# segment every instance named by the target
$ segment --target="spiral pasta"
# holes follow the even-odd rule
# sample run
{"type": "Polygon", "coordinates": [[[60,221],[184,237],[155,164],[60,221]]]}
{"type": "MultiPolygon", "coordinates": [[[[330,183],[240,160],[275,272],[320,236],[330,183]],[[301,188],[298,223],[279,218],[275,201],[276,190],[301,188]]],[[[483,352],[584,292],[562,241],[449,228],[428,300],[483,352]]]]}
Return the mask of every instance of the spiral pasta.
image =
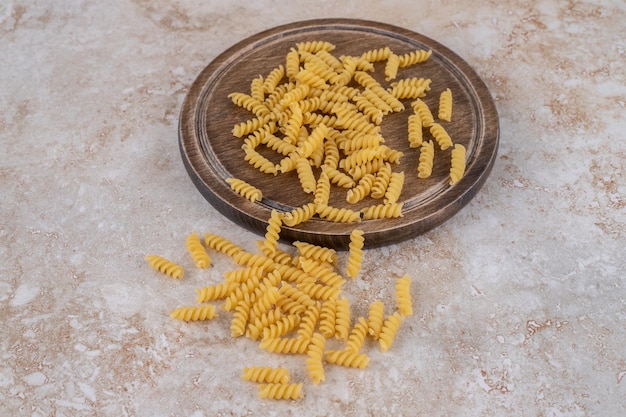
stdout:
{"type": "Polygon", "coordinates": [[[287,368],[281,368],[252,366],[250,367],[244,367],[242,371],[241,380],[259,383],[279,383],[286,384],[290,382],[290,374],[287,368]]]}
{"type": "Polygon", "coordinates": [[[335,338],[343,340],[347,340],[349,333],[351,325],[351,312],[349,300],[344,296],[336,300],[335,313],[335,338]]]}
{"type": "Polygon", "coordinates": [[[359,212],[348,209],[342,208],[333,207],[325,205],[316,206],[317,213],[320,217],[331,221],[338,222],[346,223],[359,222],[361,221],[361,217],[359,212]]]}
{"type": "Polygon", "coordinates": [[[412,102],[412,106],[415,114],[419,115],[423,127],[428,127],[432,126],[434,122],[434,118],[430,109],[425,102],[418,98],[412,102]]]}
{"type": "Polygon", "coordinates": [[[380,219],[389,218],[395,218],[402,217],[402,213],[403,203],[393,203],[389,204],[379,204],[370,206],[362,209],[361,212],[364,220],[380,219]]]}
{"type": "Polygon", "coordinates": [[[196,289],[197,296],[196,300],[198,303],[202,303],[219,299],[225,298],[239,285],[235,282],[223,282],[225,283],[220,283],[210,286],[199,288],[196,289]]]}
{"type": "Polygon", "coordinates": [[[186,237],[186,246],[189,253],[190,253],[195,264],[199,268],[208,268],[211,264],[211,260],[202,243],[197,233],[194,232],[186,237]]]}
{"type": "Polygon", "coordinates": [[[440,95],[439,101],[438,118],[445,121],[451,121],[452,113],[452,93],[450,88],[445,89],[440,95]]]}
{"type": "Polygon", "coordinates": [[[416,50],[409,53],[400,56],[399,61],[399,67],[403,68],[409,66],[426,61],[432,54],[432,50],[416,50]]]}
{"type": "Polygon", "coordinates": [[[409,276],[405,274],[405,275],[398,279],[395,286],[396,303],[401,316],[405,317],[413,314],[412,302],[411,297],[410,288],[411,284],[411,280],[409,276]]]}
{"type": "Polygon", "coordinates": [[[322,335],[326,338],[332,338],[335,334],[336,310],[336,304],[337,304],[335,299],[328,299],[330,300],[325,300],[322,304],[320,313],[319,330],[322,335]]]}
{"type": "Polygon", "coordinates": [[[150,266],[158,271],[175,279],[182,279],[184,276],[184,271],[183,267],[165,258],[158,255],[149,255],[144,258],[148,261],[150,266]]]}
{"type": "Polygon", "coordinates": [[[358,274],[361,268],[362,258],[363,254],[364,238],[363,236],[364,234],[363,230],[358,229],[354,229],[350,234],[349,253],[347,264],[346,275],[354,279],[358,274]]]}
{"type": "Polygon", "coordinates": [[[268,74],[263,81],[262,88],[263,93],[270,93],[274,91],[278,86],[281,81],[285,75],[285,69],[283,65],[279,65],[271,70],[268,74]]]}
{"type": "Polygon", "coordinates": [[[310,338],[303,338],[298,336],[293,338],[285,338],[281,337],[270,339],[262,339],[258,347],[273,353],[294,354],[302,354],[306,352],[310,342],[310,338]]]}
{"type": "Polygon", "coordinates": [[[214,318],[217,316],[215,306],[209,304],[201,306],[180,307],[170,312],[170,317],[176,319],[184,321],[196,321],[209,320],[214,318]]]}
{"type": "Polygon", "coordinates": [[[292,227],[305,221],[311,218],[316,214],[315,207],[315,203],[309,203],[305,205],[294,209],[290,212],[285,213],[283,216],[283,223],[287,226],[292,227]]]}
{"type": "Polygon", "coordinates": [[[295,400],[303,398],[302,389],[302,383],[268,383],[266,384],[259,384],[258,389],[258,394],[259,398],[276,399],[290,399],[295,400]]]}
{"type": "Polygon", "coordinates": [[[384,314],[384,303],[380,300],[376,300],[375,302],[371,303],[369,307],[367,320],[368,326],[368,332],[374,339],[378,339],[381,330],[383,326],[385,317],[384,314]]]}
{"type": "Polygon", "coordinates": [[[243,93],[232,93],[228,95],[234,104],[247,110],[255,114],[259,118],[259,122],[267,119],[263,116],[269,116],[270,111],[264,103],[260,100],[250,95],[243,93]]]}
{"type": "Polygon", "coordinates": [[[349,335],[346,345],[346,350],[354,352],[359,352],[363,344],[368,333],[368,329],[369,329],[367,320],[363,317],[359,317],[356,322],[349,335]]]}
{"type": "Polygon", "coordinates": [[[327,363],[334,364],[342,366],[358,368],[363,369],[369,366],[370,359],[368,355],[364,353],[358,353],[351,350],[326,350],[325,355],[325,359],[327,363]]]}
{"type": "Polygon", "coordinates": [[[453,143],[449,135],[443,126],[437,123],[433,123],[430,127],[430,131],[433,136],[438,144],[441,150],[445,150],[452,146],[453,143]]]}
{"type": "Polygon", "coordinates": [[[388,351],[391,347],[395,338],[397,332],[402,321],[402,316],[397,311],[392,314],[388,316],[385,320],[380,332],[378,340],[380,345],[380,350],[384,352],[388,351]]]}
{"type": "Polygon", "coordinates": [[[267,225],[266,230],[265,239],[263,247],[270,255],[274,254],[277,249],[277,246],[282,224],[282,213],[272,209],[270,218],[267,225]]]}
{"type": "Polygon", "coordinates": [[[230,186],[233,191],[247,199],[253,203],[262,199],[262,194],[261,190],[244,181],[240,179],[231,177],[225,180],[230,186]]]}
{"type": "Polygon", "coordinates": [[[416,114],[413,114],[408,117],[408,140],[410,148],[416,148],[420,147],[423,141],[423,137],[422,124],[420,116],[416,114]]]}
{"type": "Polygon", "coordinates": [[[453,149],[451,153],[450,182],[448,182],[452,185],[456,184],[463,176],[465,171],[466,163],[465,161],[466,157],[466,150],[464,146],[460,144],[456,144],[453,149]]]}
{"type": "Polygon", "coordinates": [[[397,202],[401,194],[403,188],[404,180],[404,172],[392,172],[387,188],[384,195],[384,204],[393,204],[397,202]]]}
{"type": "Polygon", "coordinates": [[[325,375],[323,363],[324,350],[326,343],[325,337],[319,333],[314,333],[311,337],[311,341],[307,350],[307,358],[305,361],[307,372],[309,376],[316,385],[325,380],[325,375]]]}

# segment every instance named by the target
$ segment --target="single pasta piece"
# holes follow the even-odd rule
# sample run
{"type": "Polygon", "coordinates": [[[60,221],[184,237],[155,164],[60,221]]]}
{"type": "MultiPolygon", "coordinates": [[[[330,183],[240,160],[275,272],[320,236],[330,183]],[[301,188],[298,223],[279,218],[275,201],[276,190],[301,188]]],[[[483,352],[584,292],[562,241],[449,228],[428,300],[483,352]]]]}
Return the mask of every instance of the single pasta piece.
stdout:
{"type": "Polygon", "coordinates": [[[303,383],[289,383],[285,384],[279,383],[269,383],[267,384],[258,384],[258,394],[259,398],[276,399],[294,399],[294,400],[303,398],[302,389],[303,383]]]}
{"type": "Polygon", "coordinates": [[[368,325],[367,320],[363,317],[359,317],[356,324],[354,326],[351,331],[346,344],[346,350],[348,350],[357,353],[361,350],[362,345],[368,333],[368,325]]]}
{"type": "Polygon", "coordinates": [[[209,286],[196,289],[197,297],[196,301],[199,303],[202,303],[219,299],[222,299],[228,296],[238,285],[236,282],[225,282],[209,286]]]}
{"type": "Polygon", "coordinates": [[[368,332],[374,339],[378,339],[381,330],[383,326],[385,316],[384,315],[384,305],[381,300],[377,300],[371,304],[369,308],[367,322],[368,320],[368,332]]]}
{"type": "Polygon", "coordinates": [[[361,222],[361,217],[359,212],[348,209],[342,208],[333,207],[325,205],[316,206],[317,213],[320,217],[331,221],[344,223],[361,222]]]}
{"type": "Polygon", "coordinates": [[[296,46],[299,52],[305,52],[316,53],[320,51],[325,51],[329,52],[335,50],[335,45],[330,42],[326,41],[321,41],[309,41],[296,43],[296,46]]]}
{"type": "Polygon", "coordinates": [[[327,205],[329,200],[330,195],[330,191],[331,185],[330,180],[325,170],[322,170],[318,178],[314,194],[314,203],[316,206],[327,205]]]}
{"type": "Polygon", "coordinates": [[[301,207],[296,208],[290,212],[285,213],[283,216],[283,223],[287,226],[292,227],[304,222],[312,217],[316,214],[315,205],[314,203],[309,203],[301,207]]]}
{"type": "Polygon", "coordinates": [[[363,230],[358,229],[354,229],[350,234],[349,253],[347,264],[346,275],[353,279],[357,276],[361,268],[363,253],[364,239],[363,234],[364,234],[363,230]]]}
{"type": "Polygon", "coordinates": [[[384,71],[385,75],[385,80],[390,81],[396,78],[400,62],[400,58],[397,54],[391,53],[388,58],[385,67],[384,71]]]}
{"type": "Polygon", "coordinates": [[[456,144],[453,149],[451,153],[450,181],[450,184],[453,185],[457,183],[463,176],[465,171],[466,163],[466,150],[464,146],[460,144],[456,144]]]}
{"type": "Polygon", "coordinates": [[[404,276],[398,279],[395,286],[396,303],[401,316],[405,317],[413,314],[411,295],[410,291],[411,281],[410,277],[408,275],[404,275],[404,276]]]}
{"type": "Polygon", "coordinates": [[[451,121],[452,113],[452,93],[450,88],[445,89],[440,95],[439,101],[438,118],[445,121],[451,121]]]}
{"type": "Polygon", "coordinates": [[[418,178],[427,178],[431,176],[433,166],[434,156],[434,145],[431,139],[423,143],[420,149],[419,163],[418,168],[418,178]]]}
{"type": "Polygon", "coordinates": [[[384,352],[388,351],[393,343],[397,332],[402,321],[402,318],[399,312],[397,311],[387,317],[381,329],[378,340],[380,345],[380,350],[384,352]]]}
{"type": "Polygon", "coordinates": [[[326,338],[320,333],[314,333],[311,337],[311,341],[307,350],[307,358],[305,361],[307,372],[309,376],[316,385],[325,380],[325,375],[323,363],[324,350],[326,342],[326,338]]]}
{"type": "Polygon", "coordinates": [[[230,185],[231,189],[240,195],[252,202],[260,201],[262,198],[262,194],[261,190],[244,181],[240,179],[231,177],[226,179],[226,182],[230,185]]]}
{"type": "Polygon", "coordinates": [[[296,161],[296,168],[298,176],[302,189],[306,193],[314,193],[316,186],[316,181],[313,172],[312,168],[308,159],[300,157],[296,161]]]}
{"type": "Polygon", "coordinates": [[[170,317],[173,318],[184,321],[196,321],[209,320],[214,318],[217,316],[215,306],[208,304],[202,306],[198,306],[180,307],[174,310],[169,313],[170,317]]]}
{"type": "Polygon", "coordinates": [[[426,127],[430,127],[434,123],[434,119],[431,110],[425,102],[418,98],[412,102],[412,106],[415,113],[419,115],[422,123],[422,126],[426,127]]]}
{"type": "Polygon", "coordinates": [[[417,148],[421,146],[423,141],[423,135],[422,124],[420,116],[416,114],[413,114],[408,117],[408,140],[410,148],[417,148]]]}
{"type": "Polygon", "coordinates": [[[219,235],[210,233],[205,233],[204,235],[205,245],[209,248],[216,250],[225,254],[233,258],[244,249],[229,240],[219,235]]]}
{"type": "Polygon", "coordinates": [[[347,340],[349,333],[351,325],[351,310],[349,301],[345,296],[336,300],[335,313],[335,335],[337,339],[343,340],[347,340]]]}
{"type": "Polygon", "coordinates": [[[452,140],[447,132],[444,127],[437,123],[433,123],[430,127],[430,131],[440,147],[441,150],[445,150],[452,146],[453,144],[452,140]]]}
{"type": "Polygon", "coordinates": [[[263,249],[267,251],[269,255],[273,255],[277,249],[277,246],[282,223],[282,214],[276,210],[272,210],[271,213],[266,230],[265,238],[264,242],[263,249]]]}
{"type": "Polygon", "coordinates": [[[288,369],[284,368],[264,367],[250,366],[252,367],[244,367],[242,371],[241,379],[247,381],[258,383],[278,383],[287,384],[290,380],[290,375],[288,369]]]}
{"type": "Polygon", "coordinates": [[[401,194],[403,188],[404,180],[404,172],[392,172],[383,200],[384,204],[393,204],[397,202],[401,194]]]}
{"type": "Polygon", "coordinates": [[[262,86],[263,92],[268,94],[273,92],[277,87],[282,79],[285,75],[285,69],[283,65],[279,65],[279,66],[271,70],[269,74],[268,74],[263,82],[262,86]]]}
{"type": "Polygon", "coordinates": [[[363,220],[381,219],[388,218],[395,218],[402,217],[402,211],[403,203],[393,203],[391,204],[379,204],[367,207],[362,209],[361,212],[363,216],[363,220]]]}
{"type": "Polygon", "coordinates": [[[325,359],[327,363],[334,364],[342,366],[358,368],[363,369],[369,365],[370,359],[368,355],[364,353],[359,353],[349,350],[327,350],[326,352],[325,359]]]}
{"type": "Polygon", "coordinates": [[[424,50],[417,50],[400,56],[399,61],[399,67],[403,68],[408,66],[417,64],[425,61],[431,56],[432,52],[431,50],[426,51],[424,50]]]}
{"type": "Polygon", "coordinates": [[[260,102],[263,102],[265,98],[265,94],[263,86],[264,82],[263,76],[260,76],[253,78],[250,85],[250,93],[251,97],[252,97],[260,102]]]}
{"type": "Polygon", "coordinates": [[[293,244],[297,249],[298,253],[305,258],[327,262],[331,264],[336,264],[338,260],[338,256],[336,250],[329,248],[316,245],[307,242],[299,241],[294,241],[293,244]]]}
{"type": "Polygon", "coordinates": [[[193,260],[198,268],[208,268],[211,264],[211,260],[203,245],[199,236],[195,231],[186,238],[186,246],[188,251],[191,255],[193,260]]]}
{"type": "Polygon", "coordinates": [[[144,258],[148,261],[150,266],[158,271],[175,279],[182,279],[184,275],[184,271],[183,267],[163,257],[156,255],[149,255],[144,258]]]}
{"type": "Polygon", "coordinates": [[[319,332],[326,338],[332,338],[335,334],[336,308],[336,299],[330,299],[323,302],[320,313],[319,332]]]}

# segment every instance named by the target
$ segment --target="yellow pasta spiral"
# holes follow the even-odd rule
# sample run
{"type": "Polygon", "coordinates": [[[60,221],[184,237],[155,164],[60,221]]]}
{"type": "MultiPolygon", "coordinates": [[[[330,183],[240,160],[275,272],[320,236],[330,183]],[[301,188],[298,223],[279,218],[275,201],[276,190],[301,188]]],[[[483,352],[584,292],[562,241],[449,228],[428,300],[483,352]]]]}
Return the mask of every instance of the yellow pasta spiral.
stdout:
{"type": "Polygon", "coordinates": [[[370,360],[369,355],[362,353],[357,353],[350,350],[327,350],[325,357],[326,362],[342,366],[358,368],[363,369],[368,367],[370,360]]]}
{"type": "Polygon", "coordinates": [[[362,259],[363,253],[364,239],[363,234],[364,234],[363,230],[358,229],[354,229],[350,235],[349,250],[349,254],[348,258],[347,263],[346,275],[354,279],[358,274],[361,268],[362,259]]]}
{"type": "Polygon", "coordinates": [[[253,149],[246,147],[244,149],[245,155],[243,159],[256,168],[260,171],[264,173],[275,175],[279,172],[280,166],[274,163],[268,159],[263,156],[253,149]]]}
{"type": "Polygon", "coordinates": [[[292,227],[305,221],[309,219],[314,216],[316,212],[314,203],[309,203],[305,205],[294,209],[290,212],[285,213],[283,217],[283,223],[287,226],[292,227]]]}
{"type": "Polygon", "coordinates": [[[419,63],[426,61],[432,54],[431,50],[425,51],[427,50],[417,50],[400,56],[400,60],[399,65],[402,68],[419,63]]]}
{"type": "Polygon", "coordinates": [[[296,328],[300,324],[300,319],[298,315],[293,314],[289,314],[283,316],[280,320],[263,329],[263,339],[274,339],[279,337],[283,335],[296,328]]]}
{"type": "Polygon", "coordinates": [[[250,366],[252,367],[244,367],[242,371],[241,379],[247,381],[258,383],[280,383],[285,384],[290,382],[290,375],[288,369],[284,368],[264,367],[250,366]]]}
{"type": "Polygon", "coordinates": [[[202,303],[219,299],[227,297],[237,286],[238,284],[234,282],[228,282],[224,283],[220,283],[210,286],[195,289],[197,296],[196,302],[202,303]]]}
{"type": "Polygon", "coordinates": [[[387,317],[380,331],[378,340],[380,345],[380,350],[384,352],[388,351],[393,343],[396,334],[402,321],[402,318],[399,312],[397,311],[387,317]]]}
{"type": "Polygon", "coordinates": [[[440,95],[439,101],[438,118],[445,121],[451,121],[452,113],[452,93],[450,88],[445,89],[440,95]]]}
{"type": "Polygon", "coordinates": [[[188,251],[191,255],[194,262],[198,268],[208,268],[211,264],[211,260],[202,243],[197,233],[193,231],[193,233],[186,237],[186,246],[188,251]]]}
{"type": "Polygon", "coordinates": [[[367,322],[368,320],[368,332],[374,339],[378,339],[381,330],[385,319],[384,312],[384,305],[381,300],[377,300],[369,306],[367,322]]]}
{"type": "Polygon", "coordinates": [[[432,171],[433,164],[434,158],[434,145],[432,141],[427,141],[422,144],[420,151],[418,170],[418,178],[427,178],[431,175],[432,171]]]}
{"type": "Polygon", "coordinates": [[[148,261],[150,266],[158,271],[175,279],[182,279],[184,275],[184,269],[179,265],[163,257],[156,255],[149,255],[144,258],[148,261]]]}
{"type": "Polygon", "coordinates": [[[336,250],[331,248],[324,247],[301,241],[295,241],[291,244],[297,248],[299,254],[306,258],[311,259],[318,260],[324,262],[328,262],[332,264],[336,264],[338,260],[338,256],[336,250]]]}
{"type": "Polygon", "coordinates": [[[396,78],[400,62],[400,57],[392,52],[388,58],[385,67],[384,72],[386,81],[390,81],[396,78]]]}
{"type": "Polygon", "coordinates": [[[384,165],[384,169],[379,170],[378,172],[370,193],[373,198],[380,198],[384,197],[386,191],[392,175],[391,167],[388,163],[384,165]]]}
{"type": "Polygon", "coordinates": [[[444,127],[437,123],[433,123],[431,127],[430,126],[430,131],[433,136],[437,142],[441,150],[445,150],[452,146],[453,144],[452,140],[447,132],[444,127]]]}
{"type": "Polygon", "coordinates": [[[204,235],[205,245],[208,247],[223,253],[233,258],[235,255],[243,250],[242,248],[229,240],[219,235],[211,233],[205,233],[204,235]]]}
{"type": "Polygon", "coordinates": [[[270,71],[263,82],[262,88],[264,93],[270,93],[274,91],[277,87],[280,82],[285,75],[285,69],[283,65],[279,65],[270,71]]]}
{"type": "Polygon", "coordinates": [[[272,210],[268,224],[266,228],[265,239],[263,248],[268,251],[270,255],[276,251],[280,232],[282,223],[282,214],[276,210],[272,210]]]}
{"type": "Polygon", "coordinates": [[[380,156],[380,153],[378,149],[368,148],[363,149],[359,150],[353,152],[345,158],[339,162],[341,167],[345,170],[349,170],[353,167],[357,165],[362,165],[380,156]]]}
{"type": "Polygon", "coordinates": [[[291,81],[295,81],[295,78],[300,68],[300,61],[299,54],[297,50],[292,48],[287,54],[286,58],[285,69],[285,74],[291,81]]]}
{"type": "Polygon", "coordinates": [[[328,177],[331,182],[336,185],[343,188],[352,188],[355,184],[354,180],[348,175],[337,169],[326,167],[322,168],[325,170],[328,177]]]}
{"type": "Polygon", "coordinates": [[[410,291],[411,281],[410,277],[408,275],[404,275],[404,276],[398,279],[395,286],[395,291],[397,306],[401,316],[405,317],[413,314],[411,295],[410,291]]]}
{"type": "Polygon", "coordinates": [[[283,282],[279,290],[281,296],[287,297],[301,305],[307,308],[313,307],[316,303],[309,294],[287,282],[283,282]]]}
{"type": "Polygon", "coordinates": [[[283,316],[283,312],[279,307],[260,313],[254,311],[254,304],[250,311],[251,318],[247,329],[246,336],[254,340],[259,339],[267,328],[281,320],[283,316]]]}
{"type": "Polygon", "coordinates": [[[336,338],[343,340],[347,340],[349,333],[351,325],[351,312],[349,300],[344,296],[336,300],[335,313],[335,334],[336,338]]]}
{"type": "Polygon", "coordinates": [[[202,306],[198,306],[180,307],[170,312],[170,317],[173,318],[184,321],[197,321],[208,320],[212,319],[217,316],[215,306],[209,304],[202,306]]]}
{"type": "Polygon", "coordinates": [[[315,53],[323,50],[329,52],[335,50],[335,45],[330,42],[326,41],[307,41],[303,42],[296,43],[296,46],[299,52],[306,52],[315,53]]]}
{"type": "Polygon", "coordinates": [[[413,114],[408,117],[408,123],[407,121],[408,129],[408,140],[410,148],[416,148],[422,145],[423,139],[423,134],[421,118],[417,114],[413,114]]]}
{"type": "MultiPolygon", "coordinates": [[[[287,108],[293,103],[297,102],[305,98],[308,94],[310,90],[311,86],[309,84],[302,82],[304,83],[297,84],[295,88],[288,92],[284,94],[283,98],[279,102],[283,108],[287,108]]],[[[296,76],[299,81],[301,76],[304,70],[299,72],[297,76],[296,76]]],[[[316,75],[311,73],[311,76],[314,76],[318,78],[316,75]]]]}
{"type": "Polygon", "coordinates": [[[298,336],[293,338],[284,338],[264,339],[260,342],[259,347],[273,353],[294,354],[302,354],[306,352],[310,342],[310,338],[303,338],[298,336]]]}
{"type": "Polygon", "coordinates": [[[305,361],[307,372],[309,376],[316,385],[325,380],[325,374],[323,365],[324,347],[325,349],[326,340],[323,335],[319,333],[314,333],[311,338],[311,341],[307,350],[307,358],[305,361]]]}
{"type": "Polygon", "coordinates": [[[276,399],[290,399],[295,400],[303,398],[302,389],[303,383],[289,383],[285,384],[279,383],[269,383],[267,384],[259,384],[258,389],[258,394],[259,398],[276,399]]]}
{"type": "Polygon", "coordinates": [[[251,119],[247,120],[238,124],[233,127],[232,132],[233,135],[240,138],[251,133],[252,132],[262,128],[264,126],[269,122],[272,116],[269,114],[264,115],[251,119]]]}
{"type": "Polygon", "coordinates": [[[306,193],[314,193],[316,186],[316,181],[313,172],[312,168],[308,159],[300,157],[296,161],[296,169],[300,183],[301,183],[302,189],[306,193]]]}
{"type": "Polygon", "coordinates": [[[233,316],[230,327],[232,337],[239,337],[245,334],[250,311],[250,304],[246,301],[242,301],[235,306],[233,316]]]}
{"type": "Polygon", "coordinates": [[[388,46],[383,48],[375,49],[367,51],[361,55],[361,58],[366,60],[370,62],[376,62],[383,61],[387,60],[392,52],[388,46]]]}
{"type": "Polygon", "coordinates": [[[230,186],[233,191],[247,199],[253,203],[262,199],[262,194],[261,190],[244,181],[240,179],[231,177],[226,179],[226,181],[230,186]]]}
{"type": "Polygon", "coordinates": [[[359,222],[361,221],[360,212],[348,209],[342,208],[338,208],[325,205],[316,206],[316,210],[319,216],[330,221],[346,223],[359,222]]]}
{"type": "Polygon", "coordinates": [[[304,313],[297,331],[298,336],[306,339],[310,339],[312,337],[318,321],[320,312],[319,309],[319,304],[312,307],[307,309],[304,313]]]}
{"type": "Polygon", "coordinates": [[[454,148],[451,153],[450,181],[450,185],[456,184],[463,176],[465,171],[466,161],[465,163],[466,155],[466,151],[464,146],[460,144],[456,144],[454,148]]]}
{"type": "MultiPolygon", "coordinates": [[[[311,88],[325,89],[328,88],[327,82],[320,76],[311,70],[306,68],[302,68],[296,76],[296,80],[299,85],[304,86],[311,88]]],[[[303,99],[308,93],[308,91],[301,96],[297,96],[293,101],[298,101],[303,99]]]]}
{"type": "Polygon", "coordinates": [[[320,313],[319,332],[326,338],[334,337],[335,331],[336,307],[336,300],[330,299],[323,302],[320,313]]]}
{"type": "Polygon", "coordinates": [[[434,123],[434,119],[431,110],[425,102],[418,98],[411,103],[413,108],[414,112],[419,115],[422,123],[422,126],[426,127],[430,127],[434,123]]]}
{"type": "Polygon", "coordinates": [[[250,86],[250,93],[251,97],[257,100],[263,104],[265,97],[265,93],[263,87],[264,80],[262,76],[259,76],[252,79],[250,86]]]}
{"type": "Polygon", "coordinates": [[[367,220],[389,218],[395,218],[402,217],[402,213],[403,203],[394,203],[392,204],[380,204],[367,207],[361,210],[361,212],[363,215],[363,220],[367,220]]]}
{"type": "Polygon", "coordinates": [[[313,299],[326,300],[337,297],[340,292],[340,288],[335,287],[321,284],[313,283],[308,283],[304,284],[299,284],[298,287],[313,298],[313,299]]]}
{"type": "Polygon", "coordinates": [[[322,170],[319,176],[316,184],[316,188],[314,194],[314,205],[327,205],[330,195],[330,189],[331,187],[330,180],[325,170],[322,170]]]}
{"type": "Polygon", "coordinates": [[[258,117],[269,116],[270,111],[267,107],[262,101],[247,94],[243,93],[232,93],[228,95],[234,104],[247,110],[253,113],[258,117]]]}
{"type": "Polygon", "coordinates": [[[363,176],[359,181],[356,187],[355,187],[347,191],[346,200],[349,203],[354,204],[360,201],[368,195],[371,191],[375,178],[374,174],[370,173],[363,176]]]}
{"type": "Polygon", "coordinates": [[[404,172],[392,172],[389,183],[385,192],[384,199],[384,204],[393,204],[397,202],[401,194],[403,188],[404,180],[404,172]]]}
{"type": "Polygon", "coordinates": [[[346,350],[354,352],[360,352],[361,348],[368,333],[368,325],[367,320],[363,317],[359,317],[350,334],[347,341],[346,346],[346,350]]]}

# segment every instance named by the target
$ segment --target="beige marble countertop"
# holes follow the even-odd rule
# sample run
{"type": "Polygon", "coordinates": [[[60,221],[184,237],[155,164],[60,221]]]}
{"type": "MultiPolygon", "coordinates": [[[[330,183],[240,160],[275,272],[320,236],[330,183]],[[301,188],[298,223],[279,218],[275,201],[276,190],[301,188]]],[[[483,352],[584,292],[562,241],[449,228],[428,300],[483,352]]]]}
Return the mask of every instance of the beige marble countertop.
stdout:
{"type": "Polygon", "coordinates": [[[626,8],[622,1],[491,1],[487,2],[363,1],[276,2],[272,1],[127,0],[118,2],[8,0],[0,4],[0,413],[4,416],[287,416],[357,415],[606,417],[626,414],[626,137],[626,8]],[[218,281],[233,264],[218,256],[210,270],[190,273],[181,281],[167,280],[146,266],[144,256],[151,252],[185,260],[184,237],[193,230],[218,233],[250,249],[259,237],[231,223],[209,205],[192,184],[182,164],[177,141],[178,112],[194,77],[218,54],[241,39],[280,24],[325,17],[347,17],[381,21],[419,32],[444,44],[466,60],[484,80],[496,102],[501,128],[500,149],[493,171],[478,195],[450,221],[415,239],[367,252],[361,281],[354,284],[355,303],[392,299],[391,279],[410,270],[415,314],[404,321],[390,353],[372,349],[369,369],[328,368],[327,380],[318,386],[308,382],[301,358],[268,354],[247,338],[230,339],[227,315],[203,324],[172,321],[167,311],[195,299],[194,287],[218,281]],[[303,401],[258,400],[255,387],[240,379],[241,367],[254,364],[289,367],[295,380],[305,382],[303,401]]]}

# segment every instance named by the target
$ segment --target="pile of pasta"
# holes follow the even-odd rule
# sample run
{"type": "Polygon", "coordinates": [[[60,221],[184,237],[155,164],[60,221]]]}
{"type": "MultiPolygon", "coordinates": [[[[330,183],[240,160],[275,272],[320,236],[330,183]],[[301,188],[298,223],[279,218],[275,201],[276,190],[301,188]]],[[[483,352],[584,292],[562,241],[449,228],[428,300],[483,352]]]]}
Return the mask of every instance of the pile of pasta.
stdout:
{"type": "MultiPolygon", "coordinates": [[[[418,178],[428,178],[432,175],[436,144],[441,151],[450,150],[449,184],[456,184],[465,175],[466,151],[462,144],[454,143],[443,124],[452,120],[453,96],[449,88],[440,93],[437,119],[423,99],[430,90],[431,78],[398,78],[404,68],[427,61],[432,54],[430,50],[417,50],[404,54],[396,54],[388,47],[366,51],[358,56],[333,56],[335,45],[326,41],[298,42],[287,54],[284,63],[253,79],[247,92],[233,92],[228,96],[234,104],[251,112],[251,117],[234,126],[232,134],[243,141],[244,160],[262,173],[276,175],[296,171],[302,191],[315,196],[314,201],[294,210],[289,221],[295,224],[316,216],[332,221],[357,222],[361,220],[401,217],[403,204],[400,200],[406,173],[395,171],[404,153],[387,145],[381,127],[385,115],[405,111],[405,101],[412,111],[406,127],[408,147],[419,150],[418,178]],[[346,190],[345,199],[348,204],[355,204],[369,197],[373,199],[372,204],[359,210],[329,206],[330,185],[346,190]],[[384,63],[385,86],[371,75],[378,62],[384,63]],[[275,157],[268,155],[269,149],[275,157]]],[[[237,178],[228,178],[233,190],[254,202],[262,199],[262,189],[237,178]]]]}
{"type": "MultiPolygon", "coordinates": [[[[232,337],[246,337],[258,342],[261,349],[280,354],[302,355],[307,374],[314,385],[325,381],[327,366],[342,366],[362,369],[369,366],[370,358],[363,348],[366,338],[371,338],[377,342],[382,353],[390,349],[403,319],[413,313],[410,276],[406,275],[395,279],[395,305],[386,305],[379,299],[369,305],[367,316],[354,318],[353,309],[343,290],[347,281],[357,279],[361,269],[364,239],[362,230],[356,228],[351,234],[347,260],[342,264],[336,250],[300,241],[293,242],[290,250],[282,250],[277,246],[281,225],[268,226],[264,240],[257,241],[258,251],[248,251],[220,235],[205,233],[202,239],[195,231],[186,238],[186,247],[196,267],[207,268],[212,265],[210,251],[227,254],[238,267],[225,273],[223,282],[196,289],[196,305],[179,307],[169,312],[172,318],[185,321],[212,320],[220,314],[231,314],[230,329],[232,337]],[[338,270],[345,264],[345,271],[338,270]]],[[[259,398],[284,399],[299,399],[303,397],[303,382],[293,382],[287,368],[274,368],[262,365],[244,367],[241,378],[258,384],[259,398]]],[[[158,255],[150,255],[145,258],[154,269],[175,279],[182,279],[184,274],[183,266],[158,255]]],[[[271,217],[279,219],[283,216],[274,210],[271,217]]]]}

